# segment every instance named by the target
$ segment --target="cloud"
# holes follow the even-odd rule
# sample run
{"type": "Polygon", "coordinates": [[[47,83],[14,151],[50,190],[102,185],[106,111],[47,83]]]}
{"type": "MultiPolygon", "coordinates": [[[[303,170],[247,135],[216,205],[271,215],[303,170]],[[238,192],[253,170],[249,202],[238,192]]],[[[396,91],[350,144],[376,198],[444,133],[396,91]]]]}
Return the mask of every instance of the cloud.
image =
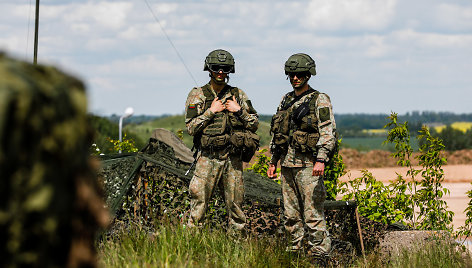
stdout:
{"type": "Polygon", "coordinates": [[[64,20],[70,23],[85,22],[108,29],[121,29],[126,23],[127,15],[134,5],[128,2],[99,2],[98,3],[88,2],[84,4],[67,5],[67,10],[63,12],[64,20]]]}
{"type": "Polygon", "coordinates": [[[443,29],[453,30],[458,31],[472,31],[472,6],[465,6],[457,5],[446,3],[437,5],[434,11],[434,16],[437,26],[443,29]]]}
{"type": "Polygon", "coordinates": [[[396,0],[332,0],[328,1],[322,0],[312,0],[302,14],[305,16],[299,16],[300,24],[307,24],[310,28],[323,31],[332,30],[381,30],[390,24],[394,17],[395,13],[396,0]]]}

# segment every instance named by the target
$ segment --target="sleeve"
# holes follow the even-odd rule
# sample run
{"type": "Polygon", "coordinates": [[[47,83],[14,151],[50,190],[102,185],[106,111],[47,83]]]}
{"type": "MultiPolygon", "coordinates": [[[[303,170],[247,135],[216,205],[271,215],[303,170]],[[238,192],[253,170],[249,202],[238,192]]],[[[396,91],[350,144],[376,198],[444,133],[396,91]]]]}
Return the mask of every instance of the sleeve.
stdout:
{"type": "Polygon", "coordinates": [[[239,117],[243,123],[245,128],[255,133],[258,128],[259,123],[258,119],[258,115],[256,111],[253,107],[251,102],[248,97],[243,91],[239,89],[239,97],[240,101],[239,105],[241,106],[241,114],[239,117]]]}
{"type": "Polygon", "coordinates": [[[189,94],[187,98],[185,110],[185,121],[187,129],[189,135],[193,136],[200,132],[208,123],[214,116],[215,114],[209,109],[204,110],[205,106],[205,97],[201,88],[193,88],[189,94]]]}
{"type": "Polygon", "coordinates": [[[317,150],[317,159],[321,159],[325,161],[329,161],[328,156],[330,151],[334,149],[336,141],[334,133],[336,126],[331,102],[329,96],[325,94],[320,94],[317,99],[316,104],[316,111],[318,119],[318,126],[320,137],[316,146],[317,150]]]}

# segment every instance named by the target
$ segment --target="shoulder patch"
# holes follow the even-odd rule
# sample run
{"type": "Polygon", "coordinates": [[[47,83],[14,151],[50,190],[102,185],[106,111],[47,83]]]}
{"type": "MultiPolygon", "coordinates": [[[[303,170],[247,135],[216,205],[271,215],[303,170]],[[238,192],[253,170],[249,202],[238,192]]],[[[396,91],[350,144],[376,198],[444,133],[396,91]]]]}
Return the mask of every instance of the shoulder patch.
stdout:
{"type": "Polygon", "coordinates": [[[330,119],[330,112],[329,107],[322,107],[324,108],[320,108],[319,113],[320,122],[324,122],[330,119]]]}
{"type": "Polygon", "coordinates": [[[197,116],[197,112],[196,105],[194,104],[189,104],[187,108],[186,117],[186,119],[189,119],[193,118],[197,116]]]}

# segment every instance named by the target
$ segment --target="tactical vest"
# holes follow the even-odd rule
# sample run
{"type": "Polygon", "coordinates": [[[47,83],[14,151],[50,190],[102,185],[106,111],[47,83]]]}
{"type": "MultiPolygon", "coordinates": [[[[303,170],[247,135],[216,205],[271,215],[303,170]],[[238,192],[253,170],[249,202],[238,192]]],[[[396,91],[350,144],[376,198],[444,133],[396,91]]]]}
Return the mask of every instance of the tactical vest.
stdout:
{"type": "MultiPolygon", "coordinates": [[[[215,156],[228,152],[232,154],[238,154],[244,162],[248,162],[252,157],[259,146],[259,136],[251,131],[245,129],[242,121],[234,114],[225,110],[216,114],[202,131],[201,135],[196,136],[196,139],[201,139],[199,141],[194,140],[194,144],[200,144],[202,150],[206,151],[215,156]]],[[[210,108],[215,97],[211,91],[210,87],[208,84],[201,88],[205,97],[204,111],[210,108]]],[[[235,96],[236,100],[239,101],[239,88],[227,86],[228,88],[222,89],[225,93],[228,89],[232,96],[235,96]]],[[[249,101],[248,104],[251,113],[255,111],[249,101]]]]}
{"type": "Polygon", "coordinates": [[[272,118],[271,125],[271,135],[273,135],[273,145],[270,149],[272,154],[286,154],[289,145],[293,146],[297,151],[304,153],[309,152],[316,152],[316,145],[320,137],[318,127],[318,119],[316,115],[316,101],[320,93],[315,89],[311,96],[307,97],[295,110],[293,104],[298,101],[294,96],[294,92],[293,91],[286,94],[282,101],[280,108],[272,118]]]}

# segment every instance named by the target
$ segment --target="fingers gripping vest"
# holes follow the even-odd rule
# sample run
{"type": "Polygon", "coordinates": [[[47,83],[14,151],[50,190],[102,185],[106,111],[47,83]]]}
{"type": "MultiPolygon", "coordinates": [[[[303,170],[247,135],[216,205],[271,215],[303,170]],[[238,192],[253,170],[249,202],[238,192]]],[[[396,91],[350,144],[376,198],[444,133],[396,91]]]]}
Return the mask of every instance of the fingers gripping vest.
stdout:
{"type": "MultiPolygon", "coordinates": [[[[202,149],[214,151],[219,150],[225,149],[228,145],[231,131],[231,127],[229,124],[229,116],[227,111],[222,111],[224,112],[217,113],[209,123],[203,130],[201,135],[200,142],[202,149]]],[[[205,96],[205,103],[204,110],[209,109],[215,97],[208,86],[204,86],[202,89],[205,96]]]]}

